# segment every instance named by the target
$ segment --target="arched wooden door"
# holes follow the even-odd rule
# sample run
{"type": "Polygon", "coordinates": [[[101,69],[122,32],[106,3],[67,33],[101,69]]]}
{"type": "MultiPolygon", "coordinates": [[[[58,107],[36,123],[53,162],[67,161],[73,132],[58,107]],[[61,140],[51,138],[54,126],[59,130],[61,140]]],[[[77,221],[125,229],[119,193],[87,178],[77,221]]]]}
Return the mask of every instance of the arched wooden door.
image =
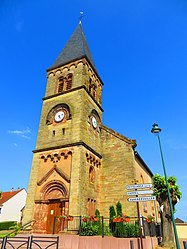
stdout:
{"type": "Polygon", "coordinates": [[[43,198],[48,201],[48,207],[46,225],[46,233],[50,234],[54,233],[58,233],[66,228],[67,228],[67,222],[64,224],[63,220],[59,218],[59,216],[64,215],[68,216],[68,205],[69,201],[67,188],[65,186],[62,182],[58,181],[53,181],[48,183],[47,183],[42,190],[43,194],[43,198]]]}
{"type": "Polygon", "coordinates": [[[56,234],[63,230],[67,228],[68,222],[66,218],[65,220],[58,217],[62,215],[68,216],[68,201],[52,200],[51,200],[48,206],[48,210],[47,221],[46,233],[51,234],[54,232],[56,234]]]}
{"type": "Polygon", "coordinates": [[[48,234],[52,234],[54,232],[55,234],[60,232],[61,228],[61,221],[58,217],[62,215],[62,213],[63,207],[62,209],[63,203],[58,200],[51,200],[49,203],[48,207],[47,224],[46,231],[48,234]]]}

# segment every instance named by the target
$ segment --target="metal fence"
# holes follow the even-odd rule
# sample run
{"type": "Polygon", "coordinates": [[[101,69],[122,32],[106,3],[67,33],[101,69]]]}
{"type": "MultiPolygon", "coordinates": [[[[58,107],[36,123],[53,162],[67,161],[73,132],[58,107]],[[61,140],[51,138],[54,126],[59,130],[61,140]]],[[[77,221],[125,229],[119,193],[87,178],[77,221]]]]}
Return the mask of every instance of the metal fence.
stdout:
{"type": "MultiPolygon", "coordinates": [[[[127,222],[123,221],[118,223],[112,222],[109,218],[101,217],[100,220],[100,224],[101,232],[99,232],[103,235],[115,234],[116,227],[119,227],[119,228],[116,235],[118,237],[125,236],[124,234],[120,234],[123,229],[119,226],[123,226],[121,225],[117,225],[120,223],[127,227],[131,225],[131,228],[134,229],[138,227],[141,228],[142,233],[142,237],[150,236],[151,237],[160,237],[161,235],[161,231],[160,224],[158,224],[154,222],[148,223],[145,217],[140,217],[140,223],[137,217],[130,217],[129,221],[127,222]],[[134,226],[135,228],[132,227],[134,226]]],[[[86,219],[85,217],[79,216],[74,216],[72,221],[68,221],[67,231],[71,231],[80,235],[83,224],[91,221],[91,225],[95,223],[88,218],[86,219]]],[[[139,233],[139,235],[134,237],[139,237],[140,235],[139,233]]]]}
{"type": "Polygon", "coordinates": [[[45,249],[49,248],[54,249],[58,249],[59,245],[59,236],[18,236],[14,237],[5,237],[2,241],[0,249],[45,249]]]}
{"type": "Polygon", "coordinates": [[[0,238],[0,249],[2,249],[4,245],[4,242],[5,238],[0,238]]]}

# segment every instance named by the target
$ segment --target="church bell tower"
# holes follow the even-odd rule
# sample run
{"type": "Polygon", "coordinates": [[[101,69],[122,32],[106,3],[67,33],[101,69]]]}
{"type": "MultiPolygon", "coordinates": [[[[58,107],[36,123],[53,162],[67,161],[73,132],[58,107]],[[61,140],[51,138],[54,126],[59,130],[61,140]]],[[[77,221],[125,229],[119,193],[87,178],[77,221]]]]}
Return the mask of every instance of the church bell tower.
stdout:
{"type": "MultiPolygon", "coordinates": [[[[28,191],[28,195],[24,214],[23,223],[35,220],[32,228],[33,232],[47,233],[51,233],[52,225],[55,216],[66,215],[71,215],[75,216],[84,215],[88,213],[93,213],[96,207],[100,192],[99,183],[99,179],[96,177],[99,172],[101,164],[101,140],[102,108],[102,90],[103,84],[98,74],[93,60],[80,22],[74,32],[54,63],[47,71],[47,84],[45,97],[43,99],[43,103],[36,147],[33,153],[33,158],[28,191]]],[[[59,232],[62,228],[62,224],[58,223],[55,232],[59,232]]],[[[67,228],[68,224],[66,221],[63,225],[63,229],[67,228]]]]}

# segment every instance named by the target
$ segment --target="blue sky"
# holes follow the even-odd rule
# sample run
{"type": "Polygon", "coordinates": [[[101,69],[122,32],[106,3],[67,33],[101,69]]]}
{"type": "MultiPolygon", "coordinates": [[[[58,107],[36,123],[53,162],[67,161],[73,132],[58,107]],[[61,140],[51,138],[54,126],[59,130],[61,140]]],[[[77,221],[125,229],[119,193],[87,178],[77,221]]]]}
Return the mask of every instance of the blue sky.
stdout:
{"type": "Polygon", "coordinates": [[[78,24],[80,11],[84,11],[83,25],[84,31],[98,71],[104,83],[103,96],[103,124],[130,138],[137,140],[137,150],[154,173],[163,173],[157,138],[150,131],[153,123],[157,122],[162,129],[161,138],[165,162],[168,175],[176,175],[184,197],[177,206],[176,216],[187,221],[187,196],[186,192],[187,186],[187,97],[187,0],[159,0],[155,1],[143,0],[118,0],[114,1],[86,0],[63,1],[59,0],[0,0],[0,54],[1,62],[0,71],[1,93],[0,104],[1,108],[0,147],[1,172],[0,189],[6,191],[12,188],[23,187],[27,188],[32,160],[32,151],[35,147],[42,104],[42,98],[45,94],[46,80],[46,69],[51,66],[78,24]]]}

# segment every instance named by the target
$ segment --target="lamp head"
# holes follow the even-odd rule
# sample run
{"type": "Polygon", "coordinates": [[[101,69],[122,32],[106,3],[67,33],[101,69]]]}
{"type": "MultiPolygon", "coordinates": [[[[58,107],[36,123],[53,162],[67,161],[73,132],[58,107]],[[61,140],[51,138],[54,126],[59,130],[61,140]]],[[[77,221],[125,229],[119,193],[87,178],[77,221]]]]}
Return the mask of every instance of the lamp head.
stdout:
{"type": "Polygon", "coordinates": [[[152,126],[151,132],[156,134],[160,132],[161,132],[161,130],[158,125],[159,124],[154,123],[152,126]]]}

